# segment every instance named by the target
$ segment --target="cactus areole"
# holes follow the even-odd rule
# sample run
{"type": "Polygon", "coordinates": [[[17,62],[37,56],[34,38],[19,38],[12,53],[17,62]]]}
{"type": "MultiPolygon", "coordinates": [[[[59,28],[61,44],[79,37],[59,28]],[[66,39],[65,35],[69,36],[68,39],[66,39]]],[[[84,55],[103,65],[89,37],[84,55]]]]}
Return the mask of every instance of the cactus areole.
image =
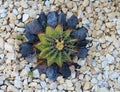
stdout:
{"type": "Polygon", "coordinates": [[[45,33],[39,33],[38,35],[40,42],[34,46],[41,51],[41,52],[39,56],[40,59],[46,59],[47,61],[48,66],[49,66],[54,63],[55,63],[61,67],[63,62],[67,61],[71,61],[71,57],[70,57],[73,52],[74,54],[75,49],[74,51],[75,46],[74,46],[76,41],[78,40],[76,39],[74,39],[70,37],[70,34],[72,30],[71,29],[63,30],[63,27],[62,26],[58,24],[56,27],[57,28],[53,28],[49,26],[46,27],[45,33]]]}

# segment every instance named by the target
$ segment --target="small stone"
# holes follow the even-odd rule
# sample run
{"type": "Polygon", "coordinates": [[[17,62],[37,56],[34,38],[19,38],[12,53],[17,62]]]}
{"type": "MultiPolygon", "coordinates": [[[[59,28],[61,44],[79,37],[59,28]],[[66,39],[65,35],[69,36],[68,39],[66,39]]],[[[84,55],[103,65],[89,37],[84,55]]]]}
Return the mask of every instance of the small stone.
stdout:
{"type": "Polygon", "coordinates": [[[71,74],[71,78],[75,78],[76,76],[76,72],[72,72],[71,74]]]}
{"type": "Polygon", "coordinates": [[[90,89],[91,87],[91,83],[90,82],[86,82],[84,85],[83,89],[86,90],[90,89]]]}
{"type": "Polygon", "coordinates": [[[30,68],[27,66],[25,66],[25,67],[21,72],[20,76],[27,76],[29,71],[30,71],[30,68]]]}
{"type": "Polygon", "coordinates": [[[22,83],[20,77],[21,76],[17,76],[15,79],[14,84],[14,86],[18,88],[22,88],[22,83]]]}
{"type": "Polygon", "coordinates": [[[117,29],[117,32],[120,36],[120,29],[117,29]]]}
{"type": "Polygon", "coordinates": [[[21,33],[24,33],[25,29],[26,28],[17,28],[16,26],[15,30],[21,33]]]}
{"type": "Polygon", "coordinates": [[[0,90],[0,92],[6,92],[4,90],[0,90]]]}
{"type": "Polygon", "coordinates": [[[50,7],[50,1],[46,0],[45,3],[46,6],[49,7],[50,7]]]}
{"type": "Polygon", "coordinates": [[[45,80],[46,76],[45,74],[41,74],[40,78],[43,82],[45,80]]]}
{"type": "Polygon", "coordinates": [[[18,15],[18,13],[17,9],[13,9],[13,13],[16,15],[18,15]]]}
{"type": "Polygon", "coordinates": [[[46,87],[46,82],[44,81],[40,81],[40,83],[43,89],[44,88],[46,87]]]}
{"type": "Polygon", "coordinates": [[[34,87],[38,85],[37,84],[36,82],[33,82],[29,84],[30,87],[34,87]]]}
{"type": "Polygon", "coordinates": [[[96,78],[92,78],[91,82],[93,83],[97,83],[98,82],[96,78]]]}
{"type": "Polygon", "coordinates": [[[108,87],[108,83],[106,82],[102,82],[100,86],[101,88],[106,87],[108,87]]]}
{"type": "Polygon", "coordinates": [[[37,69],[33,71],[33,76],[36,78],[38,78],[40,75],[38,70],[37,69]]]}
{"type": "Polygon", "coordinates": [[[6,13],[2,13],[0,16],[3,18],[6,17],[7,14],[6,13]]]}
{"type": "Polygon", "coordinates": [[[112,72],[114,73],[111,73],[109,77],[110,77],[111,80],[113,80],[119,77],[119,74],[116,72],[112,72]]]}
{"type": "Polygon", "coordinates": [[[72,7],[73,9],[73,2],[72,1],[68,1],[66,5],[67,5],[67,7],[71,9],[72,7]]]}
{"type": "Polygon", "coordinates": [[[0,85],[3,85],[3,80],[0,79],[0,85]]]}
{"type": "Polygon", "coordinates": [[[4,8],[0,8],[0,14],[7,12],[8,11],[4,8]]]}
{"type": "Polygon", "coordinates": [[[0,54],[0,63],[1,65],[4,61],[4,54],[0,54]]]}
{"type": "Polygon", "coordinates": [[[28,8],[28,6],[26,2],[24,1],[26,0],[22,0],[20,3],[20,5],[24,8],[28,8]]]}
{"type": "Polygon", "coordinates": [[[120,84],[120,77],[118,77],[118,84],[120,84]]]}
{"type": "Polygon", "coordinates": [[[58,85],[58,89],[61,90],[65,89],[64,88],[64,86],[62,85],[58,85]]]}
{"type": "Polygon", "coordinates": [[[8,85],[7,90],[7,92],[19,92],[19,91],[16,87],[12,85],[8,85]]]}
{"type": "Polygon", "coordinates": [[[107,59],[109,64],[113,63],[114,61],[114,57],[112,55],[108,54],[106,55],[106,59],[107,59]]]}
{"type": "Polygon", "coordinates": [[[4,47],[4,41],[2,37],[0,37],[0,49],[2,49],[3,51],[4,47]]]}
{"type": "Polygon", "coordinates": [[[67,87],[72,87],[73,85],[72,81],[70,80],[66,80],[65,82],[67,87]]]}
{"type": "Polygon", "coordinates": [[[23,14],[22,22],[25,22],[29,17],[29,15],[27,14],[23,14]]]}
{"type": "Polygon", "coordinates": [[[6,43],[5,44],[5,50],[10,52],[14,52],[14,48],[13,45],[6,43]]]}
{"type": "Polygon", "coordinates": [[[87,25],[89,25],[90,21],[86,19],[84,19],[83,21],[82,19],[82,24],[87,25]]]}
{"type": "Polygon", "coordinates": [[[57,88],[57,84],[58,83],[54,82],[50,84],[49,88],[52,89],[56,89],[57,88]]]}
{"type": "Polygon", "coordinates": [[[82,5],[85,7],[89,5],[89,0],[84,0],[82,5]]]}
{"type": "Polygon", "coordinates": [[[107,66],[108,62],[109,61],[104,60],[102,63],[102,68],[105,68],[107,66]]]}

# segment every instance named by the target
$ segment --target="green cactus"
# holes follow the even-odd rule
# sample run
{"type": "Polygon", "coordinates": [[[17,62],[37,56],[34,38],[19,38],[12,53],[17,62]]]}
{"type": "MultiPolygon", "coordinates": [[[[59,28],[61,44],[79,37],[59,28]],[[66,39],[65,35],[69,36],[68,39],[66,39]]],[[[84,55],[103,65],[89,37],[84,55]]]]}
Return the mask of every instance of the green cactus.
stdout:
{"type": "Polygon", "coordinates": [[[75,51],[74,48],[75,46],[74,45],[77,40],[78,39],[72,39],[70,36],[71,31],[73,30],[69,29],[68,29],[64,31],[63,32],[63,27],[61,25],[57,25],[55,29],[51,28],[53,27],[47,26],[46,29],[45,33],[39,33],[38,36],[40,40],[40,41],[41,42],[34,46],[41,51],[40,55],[39,56],[40,59],[46,59],[47,61],[48,66],[49,66],[54,63],[55,63],[59,66],[61,67],[63,62],[67,61],[71,61],[71,59],[70,55],[75,51]]]}

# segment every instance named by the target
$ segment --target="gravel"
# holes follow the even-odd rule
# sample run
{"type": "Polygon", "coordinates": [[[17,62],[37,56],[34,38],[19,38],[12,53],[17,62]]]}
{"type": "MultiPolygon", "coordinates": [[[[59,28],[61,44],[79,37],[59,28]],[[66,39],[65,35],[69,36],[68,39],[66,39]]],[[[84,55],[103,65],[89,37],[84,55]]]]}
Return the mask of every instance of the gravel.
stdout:
{"type": "MultiPolygon", "coordinates": [[[[119,11],[120,7],[120,0],[70,0],[72,1],[66,0],[37,0],[33,1],[27,0],[20,0],[16,1],[12,0],[0,0],[0,92],[58,92],[98,92],[120,92],[120,63],[119,65],[120,59],[120,49],[119,51],[120,45],[119,46],[120,38],[120,15],[119,11]],[[74,71],[73,70],[71,76],[71,72],[68,78],[63,78],[63,76],[57,76],[59,77],[54,76],[57,80],[52,80],[47,78],[48,75],[45,74],[45,70],[47,69],[46,65],[38,65],[39,70],[34,70],[34,77],[28,76],[28,73],[31,69],[31,67],[35,67],[36,63],[27,62],[22,56],[19,52],[19,49],[22,43],[27,41],[26,39],[22,40],[17,39],[18,34],[24,34],[25,30],[30,33],[35,35],[40,32],[43,32],[47,22],[51,27],[55,27],[57,22],[61,23],[64,27],[67,24],[68,26],[72,25],[71,29],[72,28],[76,28],[77,26],[81,27],[83,26],[87,28],[87,36],[86,40],[91,38],[93,45],[89,50],[87,58],[85,60],[77,58],[74,59],[74,62],[82,66],[74,71]],[[49,16],[40,15],[41,12],[45,12],[45,14],[52,12],[49,16]],[[52,11],[56,9],[60,16],[58,16],[52,11]],[[60,14],[61,10],[65,13],[60,14]],[[67,15],[65,19],[64,14],[67,15]],[[48,18],[48,21],[45,19],[48,18]],[[67,19],[67,23],[66,22],[67,19]]],[[[86,43],[83,41],[82,45],[78,45],[81,47],[86,47],[86,43]]],[[[29,50],[28,52],[23,52],[23,56],[25,54],[25,56],[29,55],[29,50]]],[[[82,55],[88,51],[83,51],[82,55]]],[[[49,73],[53,73],[50,70],[49,73]]],[[[65,71],[67,70],[62,69],[65,71]]],[[[30,50],[31,51],[32,47],[30,50]]],[[[55,71],[57,70],[52,70],[55,71]]]]}

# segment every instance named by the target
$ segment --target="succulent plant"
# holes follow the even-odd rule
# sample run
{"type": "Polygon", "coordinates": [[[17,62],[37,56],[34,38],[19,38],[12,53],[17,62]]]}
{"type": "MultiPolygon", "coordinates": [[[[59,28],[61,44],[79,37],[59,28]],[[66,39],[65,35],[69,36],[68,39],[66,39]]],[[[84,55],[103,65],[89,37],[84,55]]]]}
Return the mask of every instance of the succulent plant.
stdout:
{"type": "Polygon", "coordinates": [[[47,61],[48,66],[53,65],[51,64],[55,63],[59,66],[61,67],[63,62],[67,61],[71,61],[71,55],[74,51],[75,53],[75,43],[77,40],[78,39],[74,39],[70,37],[71,31],[72,31],[71,29],[63,30],[63,27],[62,26],[58,24],[56,27],[57,28],[53,28],[49,26],[46,27],[45,33],[40,33],[39,32],[38,37],[40,41],[39,43],[34,46],[41,51],[39,57],[41,59],[46,59],[47,61]]]}

